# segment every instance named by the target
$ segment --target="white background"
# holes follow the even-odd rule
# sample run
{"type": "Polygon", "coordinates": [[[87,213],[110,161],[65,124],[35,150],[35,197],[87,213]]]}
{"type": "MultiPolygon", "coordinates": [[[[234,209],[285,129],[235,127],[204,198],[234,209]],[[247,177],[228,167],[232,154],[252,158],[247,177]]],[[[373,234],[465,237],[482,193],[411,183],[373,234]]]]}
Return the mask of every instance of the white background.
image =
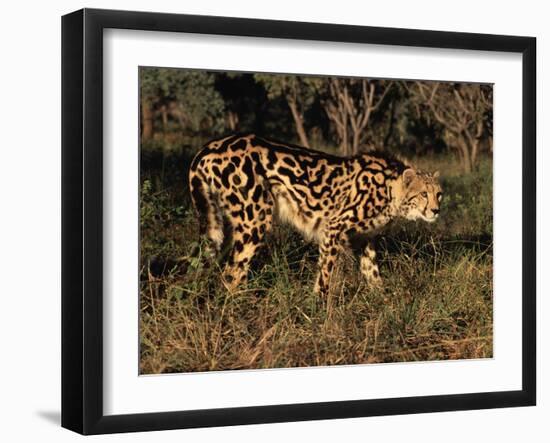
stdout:
{"type": "MultiPolygon", "coordinates": [[[[2,159],[0,163],[0,192],[2,204],[0,237],[1,309],[0,415],[2,422],[0,436],[5,441],[70,441],[84,438],[59,428],[60,387],[60,15],[83,6],[295,20],[538,36],[538,147],[541,154],[544,133],[543,122],[550,119],[541,109],[550,105],[549,91],[542,89],[543,72],[548,72],[550,38],[543,3],[534,1],[485,3],[465,0],[449,3],[446,9],[440,1],[355,2],[351,0],[327,3],[278,0],[273,2],[217,1],[204,0],[180,4],[159,0],[154,2],[137,0],[104,2],[90,0],[86,3],[63,1],[6,3],[2,9],[0,89],[0,119],[2,159]]],[[[550,369],[548,346],[550,327],[544,321],[549,303],[540,296],[539,301],[539,386],[538,407],[355,419],[136,434],[98,437],[93,440],[162,441],[253,441],[362,439],[392,441],[504,441],[549,441],[550,389],[545,377],[550,369]]],[[[542,253],[543,246],[550,247],[548,234],[539,230],[539,294],[548,293],[550,280],[540,275],[550,262],[549,252],[542,253]]],[[[550,171],[549,158],[539,156],[539,195],[548,195],[548,179],[542,178],[542,169],[550,171]]],[[[539,225],[548,224],[548,207],[539,206],[539,225]]]]}

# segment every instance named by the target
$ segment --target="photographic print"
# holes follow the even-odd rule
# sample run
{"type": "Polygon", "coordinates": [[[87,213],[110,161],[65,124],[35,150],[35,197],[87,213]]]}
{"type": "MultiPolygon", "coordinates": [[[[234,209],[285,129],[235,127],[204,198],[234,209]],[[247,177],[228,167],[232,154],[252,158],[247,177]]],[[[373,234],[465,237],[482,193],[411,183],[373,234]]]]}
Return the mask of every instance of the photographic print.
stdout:
{"type": "Polygon", "coordinates": [[[140,293],[140,374],[152,374],[491,358],[493,354],[493,88],[491,84],[414,80],[212,71],[143,66],[139,68],[140,126],[140,293]]]}

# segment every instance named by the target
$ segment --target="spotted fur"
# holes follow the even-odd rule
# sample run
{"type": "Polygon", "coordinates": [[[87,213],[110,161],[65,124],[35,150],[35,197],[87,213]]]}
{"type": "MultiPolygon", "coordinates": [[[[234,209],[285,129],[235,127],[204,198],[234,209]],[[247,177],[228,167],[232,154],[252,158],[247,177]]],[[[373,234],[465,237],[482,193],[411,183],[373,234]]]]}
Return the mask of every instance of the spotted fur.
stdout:
{"type": "Polygon", "coordinates": [[[365,154],[350,158],[343,158],[296,146],[267,140],[252,134],[248,135],[235,135],[211,141],[196,156],[191,165],[189,179],[192,198],[199,215],[200,233],[207,236],[213,251],[219,253],[228,233],[223,224],[228,225],[232,244],[230,256],[223,275],[224,283],[232,290],[246,279],[251,260],[261,246],[265,236],[272,228],[274,218],[292,224],[304,237],[319,244],[319,271],[315,285],[315,291],[325,294],[329,291],[331,277],[338,254],[353,245],[356,238],[366,238],[360,259],[361,271],[372,285],[379,285],[381,280],[372,239],[378,230],[396,217],[433,222],[438,217],[441,197],[441,188],[437,180],[438,175],[421,172],[392,157],[365,154]]]}

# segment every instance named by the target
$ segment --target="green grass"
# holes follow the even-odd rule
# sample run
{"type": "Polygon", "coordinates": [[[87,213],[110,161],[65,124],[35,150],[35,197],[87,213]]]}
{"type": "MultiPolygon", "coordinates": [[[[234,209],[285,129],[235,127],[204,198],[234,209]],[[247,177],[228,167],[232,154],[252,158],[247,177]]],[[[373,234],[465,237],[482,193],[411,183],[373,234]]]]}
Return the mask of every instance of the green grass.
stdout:
{"type": "Polygon", "coordinates": [[[247,286],[230,296],[219,282],[220,269],[203,258],[195,217],[184,190],[176,186],[156,186],[147,178],[143,179],[141,197],[140,370],[143,374],[252,368],[297,367],[301,366],[480,358],[492,357],[492,162],[486,158],[482,160],[477,171],[465,177],[448,157],[434,157],[417,161],[421,168],[441,171],[444,194],[440,219],[434,224],[401,221],[389,227],[377,244],[384,286],[377,290],[369,288],[360,275],[356,261],[351,257],[342,257],[331,295],[324,299],[312,292],[316,269],[317,249],[288,227],[278,225],[272,234],[247,286]]]}

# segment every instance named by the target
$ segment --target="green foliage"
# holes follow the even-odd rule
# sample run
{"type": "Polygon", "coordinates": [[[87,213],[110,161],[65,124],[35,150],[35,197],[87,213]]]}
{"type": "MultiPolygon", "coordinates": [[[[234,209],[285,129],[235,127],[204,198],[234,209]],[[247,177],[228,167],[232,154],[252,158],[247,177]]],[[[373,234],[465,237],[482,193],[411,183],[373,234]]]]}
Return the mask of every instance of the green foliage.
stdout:
{"type": "Polygon", "coordinates": [[[318,101],[322,90],[325,86],[325,80],[321,78],[305,76],[285,75],[253,74],[255,81],[264,87],[270,100],[284,99],[288,105],[299,140],[300,144],[305,146],[309,146],[309,142],[307,132],[305,118],[306,114],[310,116],[309,112],[316,101],[318,101]]]}
{"type": "Polygon", "coordinates": [[[441,183],[445,191],[443,203],[444,210],[449,214],[443,226],[446,231],[457,236],[464,235],[474,235],[479,234],[492,237],[493,225],[492,163],[487,159],[482,159],[479,164],[478,171],[474,174],[464,174],[446,178],[441,183]]]}
{"type": "MultiPolygon", "coordinates": [[[[269,100],[263,86],[255,81],[252,75],[248,74],[232,73],[216,73],[216,81],[215,86],[222,96],[225,106],[226,111],[233,114],[237,119],[235,128],[242,132],[252,132],[257,131],[265,134],[266,130],[264,126],[264,109],[268,106],[276,113],[278,120],[274,122],[282,126],[288,123],[284,117],[286,113],[280,109],[280,103],[275,100],[269,100]]],[[[226,130],[231,130],[230,126],[226,124],[226,130]]]]}
{"type": "Polygon", "coordinates": [[[171,194],[165,190],[155,190],[151,181],[146,179],[142,183],[140,193],[140,245],[142,257],[146,258],[159,258],[158,257],[175,259],[172,254],[178,248],[178,232],[180,232],[180,226],[184,221],[184,217],[189,215],[190,208],[186,208],[178,203],[171,194]]]}
{"type": "MultiPolygon", "coordinates": [[[[263,136],[310,145],[314,148],[340,143],[340,151],[348,152],[341,140],[350,139],[344,144],[352,145],[352,153],[375,148],[419,156],[452,152],[465,163],[463,151],[457,148],[460,137],[450,137],[446,125],[435,119],[432,112],[426,112],[428,100],[417,91],[426,91],[434,85],[430,82],[397,81],[370,79],[365,83],[362,79],[318,77],[280,74],[216,72],[163,68],[143,67],[139,70],[142,106],[141,125],[147,143],[156,142],[150,146],[160,145],[164,149],[188,143],[189,138],[211,139],[225,132],[257,132],[263,136]],[[346,88],[333,88],[338,82],[346,88]],[[370,85],[375,87],[371,98],[370,85]],[[351,123],[350,116],[354,116],[355,124],[351,123]],[[363,112],[370,106],[371,112],[363,112]],[[367,122],[363,127],[364,116],[367,122]]],[[[479,128],[480,133],[473,134],[478,143],[470,161],[476,164],[478,155],[492,153],[492,88],[487,85],[465,85],[455,84],[453,88],[464,91],[465,108],[474,107],[468,114],[468,128],[479,128]],[[477,109],[483,102],[483,112],[477,109]]],[[[435,91],[433,100],[446,104],[445,97],[449,96],[449,85],[442,85],[435,91]]],[[[455,103],[453,110],[461,108],[455,103]]]]}
{"type": "Polygon", "coordinates": [[[258,74],[254,74],[254,79],[265,87],[269,99],[274,99],[280,97],[284,97],[296,102],[304,109],[312,105],[318,95],[321,91],[324,85],[324,80],[318,77],[289,75],[258,74]]]}
{"type": "Polygon", "coordinates": [[[170,104],[176,107],[175,112],[188,129],[194,132],[199,132],[205,124],[210,134],[214,135],[224,131],[224,103],[220,93],[215,88],[215,75],[208,72],[189,70],[158,68],[140,68],[141,97],[155,102],[156,106],[166,106],[170,104]]]}

